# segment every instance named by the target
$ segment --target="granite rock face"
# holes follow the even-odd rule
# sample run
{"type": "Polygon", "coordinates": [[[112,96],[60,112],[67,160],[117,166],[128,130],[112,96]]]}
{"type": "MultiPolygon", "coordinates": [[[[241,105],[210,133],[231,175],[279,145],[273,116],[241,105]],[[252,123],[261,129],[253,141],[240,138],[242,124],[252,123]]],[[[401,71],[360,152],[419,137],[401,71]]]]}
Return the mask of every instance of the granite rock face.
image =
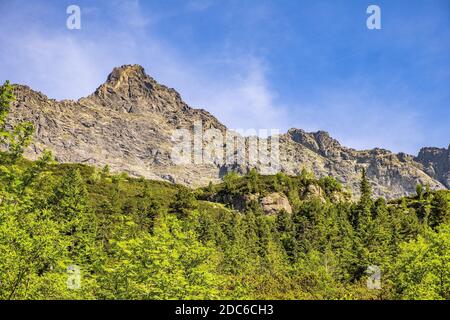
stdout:
{"type": "MultiPolygon", "coordinates": [[[[33,160],[45,149],[51,150],[57,161],[86,163],[98,166],[109,165],[113,171],[126,172],[133,176],[141,176],[151,179],[157,179],[194,186],[204,186],[210,181],[217,182],[231,169],[245,174],[251,167],[247,162],[236,165],[223,165],[220,161],[207,164],[194,164],[176,165],[170,156],[175,142],[172,137],[174,130],[185,129],[191,133],[195,123],[202,122],[203,130],[214,128],[219,132],[225,132],[227,128],[206,110],[190,108],[175,90],[160,84],[146,74],[140,65],[126,65],[114,69],[105,82],[93,94],[77,101],[49,99],[43,94],[21,85],[15,85],[16,102],[11,109],[10,120],[13,124],[25,120],[33,122],[36,130],[34,141],[25,155],[33,160]]],[[[450,149],[423,148],[417,157],[405,154],[397,154],[381,149],[359,151],[342,146],[325,132],[308,133],[300,129],[292,129],[278,137],[280,144],[280,170],[289,174],[298,174],[303,167],[314,172],[317,177],[332,176],[346,185],[357,195],[361,168],[366,168],[368,177],[372,183],[375,194],[391,198],[415,192],[416,183],[429,184],[432,189],[450,188],[450,149]]],[[[244,140],[244,149],[248,149],[248,138],[239,137],[244,140]]],[[[219,142],[225,149],[227,143],[219,142]]]]}
{"type": "Polygon", "coordinates": [[[414,159],[418,162],[424,166],[424,170],[428,175],[441,182],[448,188],[450,188],[450,144],[448,149],[442,148],[431,148],[429,147],[421,149],[418,156],[414,159]]]}
{"type": "Polygon", "coordinates": [[[282,210],[286,211],[288,213],[292,213],[292,208],[287,197],[284,194],[280,193],[270,193],[261,199],[260,203],[265,214],[269,215],[273,215],[276,214],[282,210]]]}

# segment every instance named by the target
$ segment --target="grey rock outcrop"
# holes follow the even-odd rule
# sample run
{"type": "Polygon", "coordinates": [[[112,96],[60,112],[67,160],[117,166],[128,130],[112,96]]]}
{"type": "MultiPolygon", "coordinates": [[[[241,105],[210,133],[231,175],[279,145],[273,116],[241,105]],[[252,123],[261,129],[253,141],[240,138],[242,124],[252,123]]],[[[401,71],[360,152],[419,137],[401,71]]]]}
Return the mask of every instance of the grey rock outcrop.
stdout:
{"type": "Polygon", "coordinates": [[[421,149],[418,156],[414,159],[423,165],[425,171],[428,175],[441,182],[448,188],[450,188],[450,144],[448,149],[442,148],[431,148],[429,147],[421,149]]]}
{"type": "Polygon", "coordinates": [[[261,199],[260,203],[263,210],[265,214],[269,215],[273,215],[278,213],[283,210],[287,212],[288,213],[292,213],[292,208],[287,197],[284,194],[280,193],[270,193],[261,199]]]}

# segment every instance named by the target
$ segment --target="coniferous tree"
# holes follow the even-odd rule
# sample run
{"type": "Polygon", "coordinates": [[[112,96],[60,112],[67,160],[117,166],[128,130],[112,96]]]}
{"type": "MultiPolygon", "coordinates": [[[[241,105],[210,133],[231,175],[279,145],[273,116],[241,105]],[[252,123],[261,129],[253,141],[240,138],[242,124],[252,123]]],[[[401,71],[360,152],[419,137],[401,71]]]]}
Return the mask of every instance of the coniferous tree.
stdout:
{"type": "Polygon", "coordinates": [[[424,192],[422,184],[417,184],[416,187],[416,194],[418,199],[421,200],[423,199],[424,192]]]}
{"type": "Polygon", "coordinates": [[[98,222],[91,209],[88,202],[88,194],[85,182],[78,169],[70,169],[62,178],[55,188],[53,197],[50,201],[50,207],[61,227],[63,238],[67,241],[70,260],[70,262],[82,267],[86,273],[90,268],[94,267],[94,262],[100,258],[99,245],[96,241],[98,222]]]}
{"type": "Polygon", "coordinates": [[[171,212],[172,212],[178,215],[182,218],[186,218],[193,210],[197,208],[197,203],[195,197],[189,189],[184,187],[180,187],[177,192],[173,201],[170,206],[171,212]]]}
{"type": "Polygon", "coordinates": [[[253,168],[249,171],[248,176],[248,188],[250,193],[258,193],[259,191],[259,178],[258,171],[254,168],[253,168]]]}
{"type": "Polygon", "coordinates": [[[276,221],[277,230],[279,235],[280,240],[287,254],[290,258],[294,257],[296,250],[295,234],[294,229],[294,225],[292,219],[292,215],[283,209],[278,213],[276,221]]]}
{"type": "Polygon", "coordinates": [[[430,229],[413,241],[408,242],[401,245],[399,254],[395,269],[396,276],[394,280],[396,287],[398,296],[404,299],[416,299],[420,300],[425,299],[440,299],[450,299],[450,254],[450,227],[444,224],[435,231],[430,229]]]}
{"type": "Polygon", "coordinates": [[[364,169],[363,167],[361,175],[360,190],[361,195],[360,198],[360,203],[365,206],[369,206],[371,204],[372,200],[372,189],[369,180],[367,179],[365,167],[364,169]]]}
{"type": "Polygon", "coordinates": [[[55,187],[54,196],[51,202],[53,206],[56,216],[65,226],[64,228],[66,233],[71,234],[75,233],[82,218],[87,209],[87,190],[83,179],[80,174],[79,170],[75,169],[71,169],[65,176],[63,176],[59,184],[55,187]]]}
{"type": "Polygon", "coordinates": [[[447,200],[444,194],[440,192],[436,192],[433,197],[431,204],[431,209],[429,214],[428,221],[429,225],[433,228],[435,228],[447,220],[450,213],[450,208],[447,200]]]}

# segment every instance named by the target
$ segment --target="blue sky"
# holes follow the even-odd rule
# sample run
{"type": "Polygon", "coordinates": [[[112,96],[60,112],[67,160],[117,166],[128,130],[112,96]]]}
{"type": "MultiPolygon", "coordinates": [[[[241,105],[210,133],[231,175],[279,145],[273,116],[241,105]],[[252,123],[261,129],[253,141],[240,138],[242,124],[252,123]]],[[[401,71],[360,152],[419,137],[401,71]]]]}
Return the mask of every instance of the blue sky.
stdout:
{"type": "Polygon", "coordinates": [[[0,0],[0,79],[26,84],[56,99],[76,99],[89,94],[104,81],[113,66],[140,63],[157,81],[177,89],[191,106],[207,109],[231,128],[276,128],[284,131],[292,127],[302,128],[308,131],[325,130],[345,145],[359,149],[378,147],[416,154],[422,146],[447,147],[450,142],[450,0],[371,1],[355,0],[276,1],[258,0],[116,1],[0,0]],[[81,7],[82,30],[67,30],[66,25],[66,7],[72,3],[81,7]],[[371,3],[381,7],[382,30],[368,30],[366,26],[366,9],[371,3]]]}

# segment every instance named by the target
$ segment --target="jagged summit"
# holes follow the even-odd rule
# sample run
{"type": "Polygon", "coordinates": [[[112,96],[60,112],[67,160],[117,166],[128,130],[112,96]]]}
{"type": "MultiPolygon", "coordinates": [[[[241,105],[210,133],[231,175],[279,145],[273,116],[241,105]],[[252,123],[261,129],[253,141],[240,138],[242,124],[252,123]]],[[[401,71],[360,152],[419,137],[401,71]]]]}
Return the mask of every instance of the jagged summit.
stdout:
{"type": "Polygon", "coordinates": [[[142,91],[145,92],[151,93],[151,92],[156,84],[156,81],[145,73],[145,71],[143,67],[139,65],[123,65],[123,66],[114,68],[107,78],[106,82],[97,89],[96,92],[101,93],[102,89],[106,88],[110,88],[114,91],[120,91],[124,92],[128,89],[134,89],[133,86],[137,86],[143,89],[142,91]]]}
{"type": "Polygon", "coordinates": [[[119,78],[127,76],[130,77],[134,77],[143,79],[148,77],[148,76],[145,72],[145,70],[141,65],[137,64],[132,65],[128,64],[129,65],[123,65],[119,67],[115,67],[112,71],[107,78],[107,82],[113,82],[118,80],[119,78]]]}
{"type": "Polygon", "coordinates": [[[313,151],[318,152],[324,155],[328,154],[331,150],[342,147],[338,141],[331,137],[329,133],[325,131],[307,132],[301,129],[295,128],[289,129],[287,134],[291,137],[292,140],[296,142],[304,145],[313,151]]]}
{"type": "Polygon", "coordinates": [[[116,67],[108,76],[105,83],[99,86],[94,93],[86,98],[80,99],[81,104],[94,105],[98,105],[118,111],[130,113],[143,113],[151,111],[168,112],[175,112],[190,108],[183,102],[179,93],[172,89],[160,84],[146,73],[142,65],[134,65],[124,65],[120,67],[116,67]]]}

